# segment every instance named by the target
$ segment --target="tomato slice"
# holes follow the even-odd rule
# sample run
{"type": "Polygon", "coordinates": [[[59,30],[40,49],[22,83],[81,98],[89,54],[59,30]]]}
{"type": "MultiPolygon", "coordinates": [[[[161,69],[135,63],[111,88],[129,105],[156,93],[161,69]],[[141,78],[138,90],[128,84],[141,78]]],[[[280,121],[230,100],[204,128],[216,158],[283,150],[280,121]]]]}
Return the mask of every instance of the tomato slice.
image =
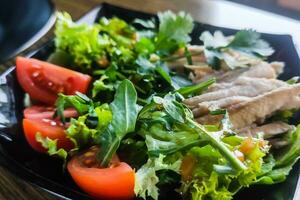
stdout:
{"type": "MultiPolygon", "coordinates": [[[[28,119],[52,119],[53,115],[54,115],[55,109],[54,107],[46,106],[32,106],[27,108],[23,111],[24,113],[24,117],[28,119]]],[[[64,115],[66,118],[77,117],[78,115],[78,114],[76,110],[72,108],[69,108],[64,111],[64,115]]]]}
{"type": "Polygon", "coordinates": [[[62,148],[66,150],[71,150],[74,146],[74,145],[72,141],[66,137],[65,130],[66,127],[62,123],[57,120],[45,119],[25,119],[27,118],[23,119],[23,128],[25,136],[26,139],[32,148],[37,151],[42,153],[46,152],[46,149],[38,142],[36,140],[35,136],[38,131],[43,137],[47,137],[54,140],[57,139],[57,146],[58,148],[62,148]]]}
{"type": "Polygon", "coordinates": [[[97,163],[95,158],[96,154],[99,149],[93,146],[90,150],[80,155],[74,156],[68,163],[67,168],[69,172],[73,179],[80,188],[88,194],[94,198],[99,199],[130,199],[134,197],[134,184],[135,174],[133,169],[127,164],[119,161],[118,157],[115,155],[112,160],[110,166],[107,168],[99,168],[96,163],[97,163]]]}
{"type": "Polygon", "coordinates": [[[57,94],[61,92],[62,93],[69,95],[75,94],[76,91],[83,93],[86,93],[88,87],[91,80],[91,77],[87,75],[68,69],[49,63],[30,58],[17,57],[16,62],[16,67],[17,77],[19,82],[22,87],[30,96],[32,98],[50,105],[53,105],[57,97],[57,94]]]}

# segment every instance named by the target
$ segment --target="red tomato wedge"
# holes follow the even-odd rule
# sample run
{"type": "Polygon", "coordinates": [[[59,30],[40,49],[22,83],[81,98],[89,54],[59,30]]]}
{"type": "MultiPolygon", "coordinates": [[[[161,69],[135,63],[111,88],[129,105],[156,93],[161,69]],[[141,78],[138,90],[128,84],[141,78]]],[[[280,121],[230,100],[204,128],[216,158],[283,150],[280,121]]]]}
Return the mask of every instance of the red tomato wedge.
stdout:
{"type": "MultiPolygon", "coordinates": [[[[28,119],[52,119],[53,115],[54,115],[55,109],[54,107],[40,106],[32,106],[27,108],[23,111],[24,113],[24,117],[28,119]]],[[[72,108],[69,108],[64,111],[64,116],[67,118],[73,117],[77,117],[78,115],[77,111],[76,110],[72,108]]]]}
{"type": "Polygon", "coordinates": [[[74,145],[72,141],[66,137],[65,130],[66,127],[60,122],[56,120],[46,119],[25,119],[27,118],[23,119],[23,128],[26,140],[34,150],[35,150],[42,153],[46,152],[46,149],[38,142],[36,140],[35,136],[38,131],[43,137],[47,137],[54,140],[57,139],[57,146],[58,148],[62,148],[66,150],[71,150],[74,146],[74,145]]]}
{"type": "Polygon", "coordinates": [[[87,75],[68,69],[49,63],[30,58],[17,57],[16,62],[16,67],[17,77],[19,82],[22,87],[30,96],[33,99],[40,101],[49,105],[54,105],[58,93],[63,93],[69,95],[75,94],[76,91],[83,93],[86,93],[88,87],[91,80],[91,77],[87,75]]]}
{"type": "Polygon", "coordinates": [[[80,188],[88,194],[93,197],[97,199],[130,199],[134,197],[134,190],[135,174],[133,169],[127,164],[123,162],[120,162],[116,155],[114,156],[109,167],[107,168],[98,168],[95,160],[97,149],[98,148],[92,147],[93,148],[83,154],[75,156],[68,162],[67,168],[69,172],[73,179],[80,188]]]}

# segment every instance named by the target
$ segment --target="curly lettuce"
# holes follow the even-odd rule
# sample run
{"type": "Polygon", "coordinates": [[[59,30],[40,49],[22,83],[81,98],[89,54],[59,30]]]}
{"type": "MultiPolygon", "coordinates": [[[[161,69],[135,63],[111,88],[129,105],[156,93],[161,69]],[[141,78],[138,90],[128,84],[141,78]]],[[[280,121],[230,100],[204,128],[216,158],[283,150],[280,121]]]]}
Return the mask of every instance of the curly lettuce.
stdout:
{"type": "Polygon", "coordinates": [[[157,184],[159,183],[159,179],[156,173],[160,170],[171,170],[175,172],[179,173],[180,166],[181,164],[181,160],[178,160],[170,164],[165,161],[164,162],[165,155],[160,154],[158,157],[150,158],[148,159],[147,163],[142,166],[136,173],[135,178],[135,184],[134,191],[136,195],[146,199],[147,195],[151,197],[155,200],[157,200],[159,195],[158,190],[157,184]]]}

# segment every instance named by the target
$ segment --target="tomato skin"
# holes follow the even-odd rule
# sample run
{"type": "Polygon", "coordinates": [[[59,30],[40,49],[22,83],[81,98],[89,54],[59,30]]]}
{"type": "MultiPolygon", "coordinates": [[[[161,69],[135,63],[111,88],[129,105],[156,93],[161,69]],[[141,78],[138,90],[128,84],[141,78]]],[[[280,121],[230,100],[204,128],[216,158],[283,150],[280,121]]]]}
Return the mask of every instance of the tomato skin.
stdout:
{"type": "MultiPolygon", "coordinates": [[[[24,116],[25,118],[30,119],[52,119],[53,115],[54,115],[55,109],[54,107],[38,106],[30,106],[32,107],[25,108],[24,112],[23,110],[24,116]]],[[[78,114],[76,110],[72,108],[69,108],[64,111],[64,116],[67,118],[73,117],[77,117],[78,115],[78,114]]]]}
{"type": "Polygon", "coordinates": [[[38,142],[36,140],[35,136],[38,131],[40,133],[42,137],[47,137],[54,140],[57,139],[57,146],[58,148],[62,148],[66,150],[71,150],[74,146],[73,142],[66,137],[65,131],[65,127],[63,127],[60,123],[60,122],[49,119],[25,119],[27,118],[23,119],[23,130],[27,141],[33,149],[39,152],[44,153],[46,152],[46,149],[38,142]]]}
{"type": "Polygon", "coordinates": [[[115,158],[111,166],[107,168],[88,167],[83,164],[78,156],[74,156],[68,163],[67,168],[69,172],[73,179],[80,188],[85,192],[94,198],[99,199],[130,199],[134,197],[134,190],[135,174],[133,169],[127,164],[123,162],[118,162],[118,159],[115,158]]]}
{"type": "Polygon", "coordinates": [[[22,87],[30,96],[33,99],[40,101],[49,105],[52,105],[56,102],[57,94],[61,92],[68,95],[73,95],[77,91],[85,94],[91,81],[91,77],[87,75],[68,69],[49,63],[30,58],[17,57],[16,62],[16,67],[17,77],[19,82],[22,87]]]}

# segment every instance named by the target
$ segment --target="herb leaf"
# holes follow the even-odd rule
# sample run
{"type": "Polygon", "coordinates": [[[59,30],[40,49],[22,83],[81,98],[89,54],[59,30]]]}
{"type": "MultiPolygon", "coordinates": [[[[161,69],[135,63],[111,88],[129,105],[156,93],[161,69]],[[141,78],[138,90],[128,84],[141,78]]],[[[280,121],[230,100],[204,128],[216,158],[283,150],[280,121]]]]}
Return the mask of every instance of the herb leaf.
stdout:
{"type": "Polygon", "coordinates": [[[227,45],[227,48],[231,48],[241,52],[243,52],[247,54],[251,54],[255,56],[262,56],[260,57],[270,56],[274,51],[267,42],[266,42],[260,38],[261,34],[253,30],[241,30],[236,33],[233,40],[227,45]]]}
{"type": "Polygon", "coordinates": [[[118,136],[122,136],[127,133],[130,132],[134,131],[135,127],[135,124],[138,112],[138,109],[136,104],[137,100],[137,94],[135,89],[132,83],[128,80],[123,80],[125,81],[122,81],[117,90],[114,100],[110,105],[113,115],[112,123],[111,123],[113,127],[115,132],[118,136]]]}
{"type": "Polygon", "coordinates": [[[190,39],[189,32],[190,34],[193,29],[193,21],[192,17],[188,14],[184,12],[179,12],[178,15],[177,15],[170,11],[167,11],[162,13],[158,13],[159,23],[160,21],[156,44],[156,49],[162,52],[163,53],[167,53],[172,52],[178,49],[178,47],[190,41],[191,37],[190,39]]]}
{"type": "Polygon", "coordinates": [[[213,35],[206,31],[201,34],[200,39],[203,41],[205,49],[204,51],[208,64],[212,66],[215,69],[220,69],[221,60],[225,62],[229,68],[233,69],[239,67],[245,67],[249,66],[253,62],[258,59],[263,59],[266,57],[271,55],[274,51],[272,47],[265,41],[261,39],[261,35],[255,31],[251,30],[241,30],[236,33],[233,37],[225,37],[220,31],[216,31],[213,35]],[[241,60],[239,60],[237,54],[243,57],[241,60]]]}
{"type": "Polygon", "coordinates": [[[61,93],[58,94],[58,97],[55,103],[56,109],[55,116],[58,116],[64,124],[65,120],[65,118],[63,113],[66,108],[70,107],[74,107],[80,115],[82,115],[88,112],[93,103],[91,99],[90,99],[85,95],[81,93],[77,92],[76,91],[76,95],[65,95],[61,93]]]}
{"type": "Polygon", "coordinates": [[[110,105],[112,112],[113,116],[112,117],[112,121],[108,127],[100,137],[101,150],[97,157],[100,162],[101,166],[107,166],[120,144],[121,139],[128,133],[134,131],[137,117],[138,113],[138,107],[136,103],[137,101],[137,94],[135,89],[132,83],[128,80],[123,80],[117,89],[116,94],[114,100],[110,105]]]}

